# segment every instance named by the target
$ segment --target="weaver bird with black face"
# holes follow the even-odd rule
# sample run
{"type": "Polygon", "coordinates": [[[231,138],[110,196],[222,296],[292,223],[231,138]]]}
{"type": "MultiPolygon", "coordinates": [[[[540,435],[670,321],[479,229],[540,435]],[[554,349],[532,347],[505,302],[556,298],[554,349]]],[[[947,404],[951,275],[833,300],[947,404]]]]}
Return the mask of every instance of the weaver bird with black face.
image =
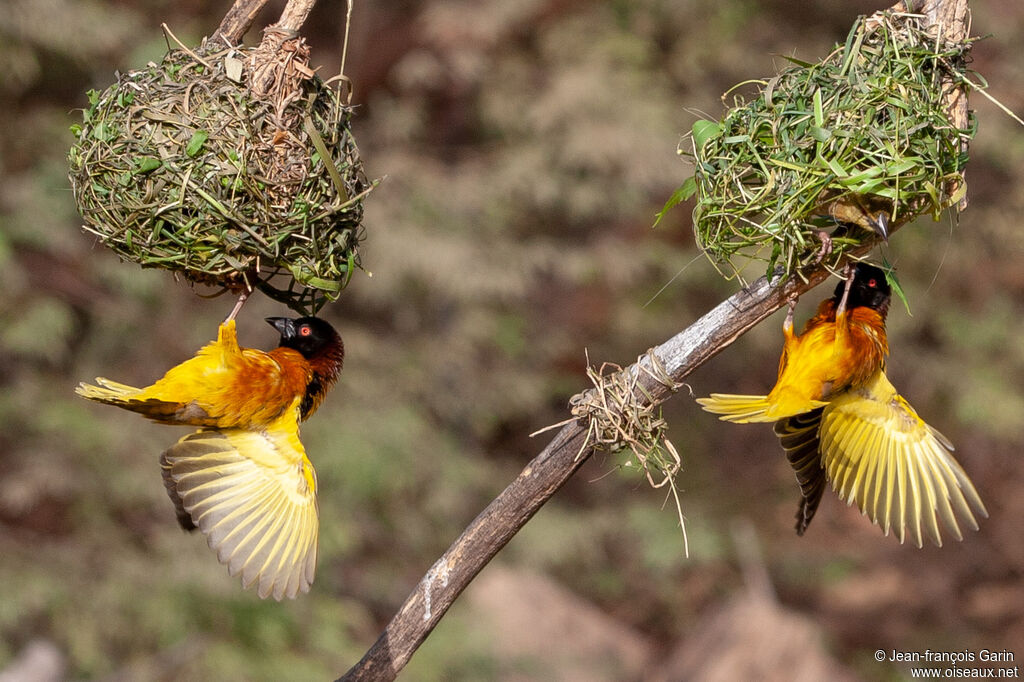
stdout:
{"type": "Polygon", "coordinates": [[[986,510],[969,478],[952,456],[953,446],[943,435],[923,421],[889,381],[884,370],[888,349],[885,322],[892,294],[882,269],[858,262],[848,280],[837,285],[833,297],[822,302],[799,336],[793,334],[793,301],[783,326],[785,340],[776,384],[767,396],[714,394],[698,401],[704,409],[734,423],[775,422],[775,431],[796,473],[803,497],[797,513],[796,531],[802,536],[817,509],[827,480],[846,503],[853,503],[888,535],[891,529],[902,543],[908,535],[919,548],[924,534],[941,547],[938,517],[957,539],[963,539],[957,517],[975,531],[978,527],[974,512],[986,518],[986,510]]]}
{"type": "Polygon", "coordinates": [[[255,586],[260,597],[291,598],[309,589],[314,577],[318,538],[317,482],[315,472],[299,438],[298,425],[314,413],[342,370],[344,350],[341,338],[327,322],[315,317],[266,319],[281,333],[279,347],[267,352],[239,347],[233,318],[220,326],[217,340],[206,345],[192,358],[169,370],[163,377],[147,388],[135,388],[99,377],[96,385],[80,384],[76,392],[85,398],[137,412],[159,423],[202,427],[162,453],[161,462],[165,484],[176,509],[179,522],[186,530],[200,529],[231,575],[241,574],[244,588],[255,586]]]}

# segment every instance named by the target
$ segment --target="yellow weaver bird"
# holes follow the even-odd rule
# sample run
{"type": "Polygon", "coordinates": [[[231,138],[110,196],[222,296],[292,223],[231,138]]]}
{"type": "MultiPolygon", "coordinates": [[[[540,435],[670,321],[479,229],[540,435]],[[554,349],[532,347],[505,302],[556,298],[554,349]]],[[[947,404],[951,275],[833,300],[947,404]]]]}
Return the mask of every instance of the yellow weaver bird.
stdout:
{"type": "Polygon", "coordinates": [[[299,425],[317,409],[342,370],[344,352],[342,340],[327,322],[316,317],[266,319],[280,332],[280,346],[268,352],[239,347],[233,318],[220,326],[217,340],[206,345],[192,358],[175,367],[149,387],[136,388],[98,377],[95,385],[80,384],[75,392],[88,399],[134,411],[161,423],[202,427],[161,454],[164,482],[183,529],[200,529],[232,576],[240,574],[244,588],[256,587],[259,597],[290,598],[309,590],[315,574],[319,525],[316,474],[299,438],[299,425]]]}
{"type": "Polygon", "coordinates": [[[976,531],[978,526],[974,513],[987,517],[985,507],[965,472],[952,456],[953,444],[934,428],[928,425],[895,389],[884,372],[888,349],[885,322],[892,294],[882,269],[858,262],[846,282],[840,282],[831,298],[822,302],[799,336],[793,334],[793,300],[782,328],[785,338],[776,385],[766,396],[715,394],[697,401],[704,409],[734,423],[775,422],[774,429],[796,473],[803,497],[797,513],[796,531],[802,536],[818,507],[827,481],[847,504],[857,503],[859,509],[888,535],[891,529],[903,543],[907,536],[920,548],[924,534],[941,547],[938,518],[958,540],[963,539],[957,517],[976,531]]]}

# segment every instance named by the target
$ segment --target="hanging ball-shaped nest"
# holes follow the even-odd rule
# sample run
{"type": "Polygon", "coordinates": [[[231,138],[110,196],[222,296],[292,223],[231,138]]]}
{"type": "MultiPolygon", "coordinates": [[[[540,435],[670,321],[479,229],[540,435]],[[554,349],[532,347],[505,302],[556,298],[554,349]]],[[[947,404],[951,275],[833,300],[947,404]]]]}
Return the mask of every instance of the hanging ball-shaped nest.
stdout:
{"type": "MultiPolygon", "coordinates": [[[[968,43],[942,43],[912,15],[885,13],[870,20],[860,18],[844,42],[818,64],[798,63],[761,84],[755,97],[747,101],[739,97],[719,121],[700,120],[693,125],[692,150],[679,150],[694,162],[694,175],[679,191],[675,200],[695,194],[694,227],[699,245],[725,276],[736,276],[751,259],[767,261],[767,274],[782,266],[787,277],[822,258],[816,231],[843,223],[864,226],[883,212],[890,223],[902,224],[924,214],[937,218],[943,210],[958,205],[967,189],[962,176],[967,161],[966,144],[974,133],[973,120],[965,130],[956,126],[947,111],[950,88],[966,87],[968,43]]],[[[834,268],[870,232],[852,229],[835,232],[827,265],[834,268]]]]}
{"type": "Polygon", "coordinates": [[[257,287],[296,310],[310,314],[337,297],[359,264],[358,245],[362,238],[362,201],[374,185],[366,180],[350,126],[351,110],[340,91],[319,79],[308,67],[309,50],[301,38],[271,32],[257,48],[228,48],[213,40],[194,50],[172,48],[160,63],[124,75],[102,93],[92,92],[82,125],[73,127],[77,139],[69,154],[71,184],[86,229],[125,259],[144,266],[167,268],[191,281],[237,291],[257,287]]]}

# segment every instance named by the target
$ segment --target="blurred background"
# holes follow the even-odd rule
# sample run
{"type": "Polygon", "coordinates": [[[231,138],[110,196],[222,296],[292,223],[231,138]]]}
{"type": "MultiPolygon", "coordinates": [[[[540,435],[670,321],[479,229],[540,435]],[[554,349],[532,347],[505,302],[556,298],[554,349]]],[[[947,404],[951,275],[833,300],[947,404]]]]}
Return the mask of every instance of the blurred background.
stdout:
{"type": "MultiPolygon", "coordinates": [[[[202,537],[180,532],[159,475],[158,454],[186,432],[75,398],[75,383],[98,375],[147,384],[212,338],[233,301],[201,298],[169,274],[124,264],[80,230],[66,175],[66,152],[87,91],[164,54],[163,21],[187,44],[213,32],[230,3],[192,0],[10,0],[0,6],[0,544],[0,679],[87,679],[110,680],[310,680],[332,678],[356,662],[444,548],[547,442],[528,433],[567,417],[566,400],[585,386],[585,357],[627,365],[735,291],[694,249],[687,205],[652,230],[653,216],[690,171],[674,151],[698,111],[719,116],[722,93],[737,81],[774,75],[783,54],[814,62],[845,37],[856,14],[874,12],[878,3],[771,0],[517,0],[356,2],[347,70],[355,85],[356,132],[369,176],[386,178],[367,201],[364,267],[339,301],[322,311],[345,338],[349,357],[339,385],[302,435],[321,482],[321,556],[314,590],[291,603],[261,602],[218,564],[202,537]]],[[[404,680],[904,679],[910,666],[874,660],[874,651],[1011,651],[1024,658],[1024,341],[1024,232],[1020,228],[1024,143],[1020,128],[985,98],[973,95],[980,126],[968,171],[970,206],[958,223],[923,221],[896,234],[884,255],[898,266],[913,316],[896,303],[890,317],[891,377],[922,415],[950,438],[991,513],[978,532],[940,548],[902,546],[828,493],[805,538],[792,532],[799,488],[769,427],[724,425],[698,409],[685,389],[664,408],[684,464],[678,480],[691,553],[686,558],[674,506],[613,455],[597,453],[481,574],[413,659],[404,680]]],[[[1014,0],[975,2],[972,35],[993,34],[974,47],[973,64],[1005,106],[1024,112],[1024,7],[1014,0]]],[[[782,336],[777,314],[689,378],[693,392],[763,392],[773,383],[782,336]]],[[[323,75],[338,72],[344,3],[321,0],[305,31],[323,75]]],[[[243,345],[271,348],[277,337],[261,318],[286,311],[260,296],[246,306],[238,328],[243,345]]],[[[828,284],[800,304],[798,325],[827,293],[828,284]]],[[[271,2],[257,25],[273,22],[283,3],[271,2]]]]}

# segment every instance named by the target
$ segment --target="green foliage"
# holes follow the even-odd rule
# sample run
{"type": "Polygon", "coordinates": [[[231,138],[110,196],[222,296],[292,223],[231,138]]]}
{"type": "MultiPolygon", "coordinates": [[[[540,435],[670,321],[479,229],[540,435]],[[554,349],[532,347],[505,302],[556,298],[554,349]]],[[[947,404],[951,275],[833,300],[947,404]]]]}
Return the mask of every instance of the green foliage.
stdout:
{"type": "Polygon", "coordinates": [[[886,259],[883,264],[886,280],[892,291],[903,304],[908,315],[912,315],[909,302],[905,292],[896,275],[894,268],[886,259]]]}
{"type": "Polygon", "coordinates": [[[73,190],[87,229],[125,259],[146,267],[166,268],[192,281],[235,289],[253,285],[298,311],[312,314],[328,301],[336,299],[358,265],[358,245],[362,237],[362,200],[374,186],[366,180],[350,128],[351,108],[342,101],[340,93],[316,77],[292,81],[280,75],[282,91],[259,96],[251,82],[265,76],[248,73],[249,86],[236,82],[227,72],[227,64],[257,54],[259,47],[238,54],[212,43],[195,53],[181,49],[170,50],[161,62],[123,75],[101,94],[91,89],[82,123],[71,126],[76,138],[68,157],[73,190]],[[269,280],[282,273],[291,283],[282,288],[269,280]]]}
{"type": "MultiPolygon", "coordinates": [[[[964,82],[966,45],[936,45],[934,38],[908,15],[886,15],[882,21],[869,25],[863,18],[854,25],[845,43],[816,65],[790,58],[795,65],[767,81],[757,81],[758,96],[746,102],[741,95],[720,121],[697,120],[689,136],[691,148],[679,152],[693,160],[695,185],[684,184],[681,197],[695,190],[694,229],[701,248],[726,277],[738,276],[748,258],[766,261],[769,274],[780,264],[787,277],[819,257],[812,232],[841,222],[865,227],[881,213],[898,224],[922,215],[938,215],[961,200],[966,189],[960,175],[967,161],[962,145],[974,132],[955,128],[947,117],[943,78],[957,84],[964,82]]],[[[858,245],[867,233],[854,231],[835,234],[829,262],[835,265],[848,250],[858,245]]],[[[738,92],[749,83],[741,83],[729,92],[738,92]]],[[[679,201],[674,194],[665,209],[679,201]]]]}

